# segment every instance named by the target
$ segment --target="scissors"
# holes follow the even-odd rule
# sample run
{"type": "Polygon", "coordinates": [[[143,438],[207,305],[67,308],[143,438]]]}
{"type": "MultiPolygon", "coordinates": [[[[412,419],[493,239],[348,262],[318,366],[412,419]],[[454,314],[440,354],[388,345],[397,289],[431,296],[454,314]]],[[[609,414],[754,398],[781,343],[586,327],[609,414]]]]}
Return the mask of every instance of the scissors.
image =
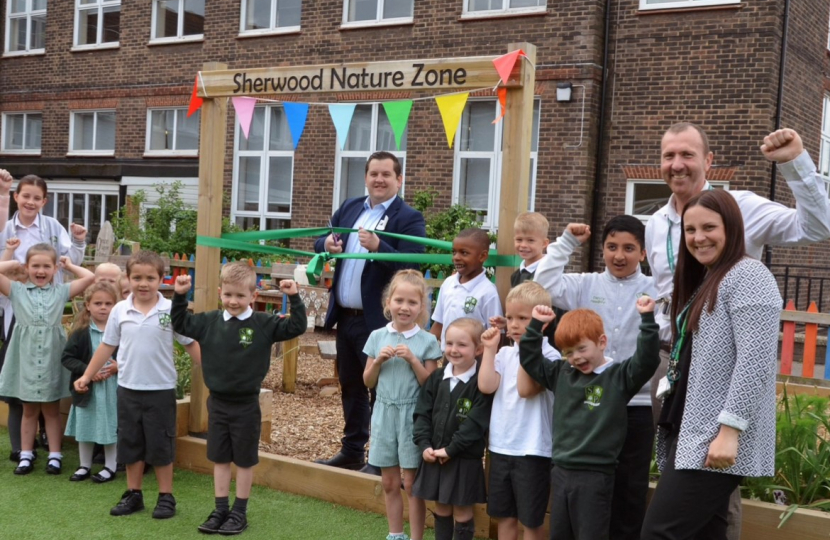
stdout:
{"type": "Polygon", "coordinates": [[[334,232],[333,225],[330,219],[328,222],[328,227],[329,227],[334,241],[337,242],[340,240],[340,234],[334,232]]]}

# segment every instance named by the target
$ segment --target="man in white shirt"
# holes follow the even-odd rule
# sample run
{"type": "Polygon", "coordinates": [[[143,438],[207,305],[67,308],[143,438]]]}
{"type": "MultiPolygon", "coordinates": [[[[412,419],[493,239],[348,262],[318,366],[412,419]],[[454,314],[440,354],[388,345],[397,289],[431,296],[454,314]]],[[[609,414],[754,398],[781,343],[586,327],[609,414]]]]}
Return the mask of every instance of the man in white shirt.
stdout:
{"type": "MultiPolygon", "coordinates": [[[[712,188],[705,178],[714,160],[705,131],[695,124],[684,122],[672,125],[664,134],[661,145],[661,175],[672,192],[669,202],[650,218],[646,226],[645,247],[659,299],[656,319],[660,327],[660,337],[664,344],[661,354],[661,365],[652,381],[652,392],[654,419],[659,418],[661,402],[653,396],[658,382],[665,374],[668,361],[668,345],[671,341],[670,310],[669,304],[673,288],[673,275],[680,244],[683,240],[681,218],[686,202],[704,190],[712,188]]],[[[780,129],[765,137],[761,150],[766,158],[777,163],[778,169],[792,191],[796,202],[794,210],[748,191],[730,191],[743,213],[747,255],[760,260],[764,245],[799,245],[817,242],[830,238],[830,206],[824,180],[817,172],[815,165],[803,147],[800,136],[793,129],[780,129]]],[[[728,539],[733,540],[740,538],[740,499],[738,491],[730,505],[728,539]]]]}

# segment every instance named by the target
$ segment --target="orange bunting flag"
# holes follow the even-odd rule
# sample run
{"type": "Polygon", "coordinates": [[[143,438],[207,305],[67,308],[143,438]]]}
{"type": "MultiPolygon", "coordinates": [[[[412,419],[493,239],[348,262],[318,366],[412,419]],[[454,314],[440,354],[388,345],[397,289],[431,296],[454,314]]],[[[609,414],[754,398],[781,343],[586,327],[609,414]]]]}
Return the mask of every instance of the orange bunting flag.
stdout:
{"type": "Polygon", "coordinates": [[[497,91],[498,99],[500,106],[500,114],[491,124],[496,124],[504,117],[506,110],[506,104],[507,88],[503,87],[499,87],[497,91]]]}
{"type": "Polygon", "coordinates": [[[522,50],[518,49],[494,59],[493,62],[503,84],[507,84],[508,80],[516,62],[519,57],[526,57],[526,53],[522,50]]]}
{"type": "Polygon", "coordinates": [[[460,93],[441,96],[436,97],[435,100],[441,114],[449,146],[451,149],[453,142],[469,93],[460,93]]]}
{"type": "Polygon", "coordinates": [[[188,118],[195,112],[200,109],[203,103],[203,98],[198,97],[198,92],[199,74],[197,73],[194,83],[194,85],[190,100],[187,116],[188,118]]]}

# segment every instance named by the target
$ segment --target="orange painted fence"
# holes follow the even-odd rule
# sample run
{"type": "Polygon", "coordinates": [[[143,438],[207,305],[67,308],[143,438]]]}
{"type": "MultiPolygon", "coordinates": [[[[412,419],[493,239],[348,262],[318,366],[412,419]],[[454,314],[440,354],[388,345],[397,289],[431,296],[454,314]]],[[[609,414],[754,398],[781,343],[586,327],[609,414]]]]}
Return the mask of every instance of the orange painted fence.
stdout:
{"type": "MultiPolygon", "coordinates": [[[[804,328],[803,333],[804,337],[802,363],[802,377],[809,378],[815,377],[816,352],[818,344],[819,326],[825,335],[830,331],[830,314],[819,313],[815,302],[811,302],[807,311],[796,311],[793,300],[789,300],[781,314],[782,327],[781,348],[781,375],[792,375],[793,364],[795,360],[796,326],[802,324],[804,328]]],[[[830,347],[826,346],[824,378],[830,380],[830,370],[826,368],[830,363],[830,347]]]]}

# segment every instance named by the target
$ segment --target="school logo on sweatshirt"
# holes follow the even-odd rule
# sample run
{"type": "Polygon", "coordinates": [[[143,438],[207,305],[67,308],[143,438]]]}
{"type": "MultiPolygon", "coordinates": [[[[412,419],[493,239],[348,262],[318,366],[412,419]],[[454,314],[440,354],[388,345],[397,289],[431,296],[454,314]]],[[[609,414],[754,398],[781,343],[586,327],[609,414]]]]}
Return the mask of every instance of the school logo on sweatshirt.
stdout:
{"type": "Polygon", "coordinates": [[[600,386],[592,385],[585,389],[586,400],[584,402],[590,410],[600,406],[600,402],[603,394],[603,388],[600,386]]]}
{"type": "Polygon", "coordinates": [[[160,313],[158,314],[159,322],[159,326],[163,328],[167,328],[170,326],[171,322],[171,317],[169,314],[165,313],[160,313]]]}
{"type": "Polygon", "coordinates": [[[477,304],[477,298],[470,296],[465,299],[463,311],[467,314],[473,313],[474,310],[477,304]]]}
{"type": "Polygon", "coordinates": [[[462,398],[457,399],[456,411],[456,415],[460,423],[466,420],[472,407],[472,403],[470,399],[462,398]]]}
{"type": "Polygon", "coordinates": [[[239,343],[245,348],[252,344],[252,340],[254,332],[252,328],[241,328],[239,331],[240,340],[239,343]]]}

